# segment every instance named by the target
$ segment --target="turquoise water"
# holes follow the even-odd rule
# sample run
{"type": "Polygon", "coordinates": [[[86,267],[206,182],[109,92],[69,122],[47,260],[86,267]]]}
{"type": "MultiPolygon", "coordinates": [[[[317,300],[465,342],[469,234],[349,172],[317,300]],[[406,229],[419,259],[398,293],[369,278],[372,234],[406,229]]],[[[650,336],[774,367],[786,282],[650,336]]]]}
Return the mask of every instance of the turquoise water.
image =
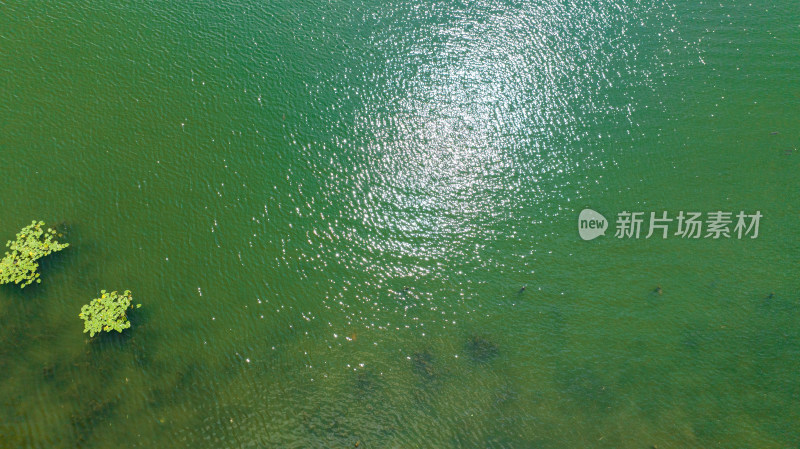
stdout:
{"type": "Polygon", "coordinates": [[[0,5],[0,242],[36,218],[59,227],[71,247],[42,261],[42,285],[0,288],[0,448],[221,447],[499,448],[798,447],[800,410],[798,260],[800,137],[800,11],[793,1],[741,2],[289,2],[95,3],[51,2],[0,5]],[[612,232],[588,243],[578,237],[576,216],[587,206],[613,220],[619,211],[762,211],[758,239],[615,239],[612,232]],[[131,313],[132,329],[88,340],[77,313],[100,290],[131,290],[143,307],[131,313]]]}

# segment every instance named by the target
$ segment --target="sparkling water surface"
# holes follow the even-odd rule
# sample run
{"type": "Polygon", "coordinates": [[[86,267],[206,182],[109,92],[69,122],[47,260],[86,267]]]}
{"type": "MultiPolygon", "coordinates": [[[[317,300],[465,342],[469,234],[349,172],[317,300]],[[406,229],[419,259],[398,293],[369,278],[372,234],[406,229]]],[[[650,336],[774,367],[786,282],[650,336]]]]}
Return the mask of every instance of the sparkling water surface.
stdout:
{"type": "Polygon", "coordinates": [[[42,261],[42,283],[22,290],[13,285],[0,286],[0,448],[413,448],[796,448],[800,443],[800,295],[798,291],[800,127],[800,12],[796,2],[513,1],[344,1],[200,2],[45,2],[0,4],[0,241],[6,241],[34,218],[60,227],[71,247],[42,261]],[[578,238],[577,215],[587,206],[613,219],[618,211],[762,211],[758,239],[615,239],[612,231],[588,243],[578,238]],[[101,290],[131,290],[142,308],[131,313],[132,329],[88,340],[77,312],[101,290]]]}

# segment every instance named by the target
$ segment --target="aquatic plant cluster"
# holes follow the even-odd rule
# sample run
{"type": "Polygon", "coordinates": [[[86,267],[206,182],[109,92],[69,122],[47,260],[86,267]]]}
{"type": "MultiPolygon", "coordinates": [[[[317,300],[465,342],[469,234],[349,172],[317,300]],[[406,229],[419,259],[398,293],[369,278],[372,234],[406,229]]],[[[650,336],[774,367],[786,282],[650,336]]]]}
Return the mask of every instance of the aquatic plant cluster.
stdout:
{"type": "MultiPolygon", "coordinates": [[[[6,251],[4,258],[0,262],[0,285],[14,282],[22,288],[35,282],[41,283],[40,275],[37,270],[39,266],[37,261],[43,257],[66,248],[70,244],[57,242],[54,238],[63,236],[51,228],[44,228],[44,221],[34,221],[29,225],[23,228],[17,233],[15,241],[8,241],[6,245],[11,251],[6,251]]],[[[127,309],[134,308],[131,292],[127,290],[121,294],[115,291],[109,293],[101,289],[101,295],[82,307],[78,318],[84,319],[84,333],[89,332],[91,337],[100,332],[104,331],[109,332],[113,330],[121,332],[131,326],[127,316],[127,309]]],[[[137,304],[135,308],[139,308],[142,304],[137,304]]]]}
{"type": "MultiPolygon", "coordinates": [[[[89,304],[82,307],[79,316],[85,323],[84,333],[89,332],[91,337],[100,332],[105,331],[109,332],[115,330],[119,332],[130,327],[126,312],[129,308],[134,309],[131,293],[128,289],[122,295],[115,291],[109,293],[101,289],[101,296],[92,300],[89,304]]],[[[141,304],[137,304],[135,308],[141,307],[141,304]]]]}
{"type": "Polygon", "coordinates": [[[16,240],[7,242],[6,246],[10,248],[11,252],[6,251],[5,256],[0,262],[0,284],[13,283],[19,284],[22,289],[34,282],[41,283],[40,275],[37,271],[39,265],[37,260],[54,252],[60,251],[70,245],[55,240],[57,232],[49,228],[45,230],[43,221],[34,221],[29,225],[23,228],[16,236],[16,240]]]}

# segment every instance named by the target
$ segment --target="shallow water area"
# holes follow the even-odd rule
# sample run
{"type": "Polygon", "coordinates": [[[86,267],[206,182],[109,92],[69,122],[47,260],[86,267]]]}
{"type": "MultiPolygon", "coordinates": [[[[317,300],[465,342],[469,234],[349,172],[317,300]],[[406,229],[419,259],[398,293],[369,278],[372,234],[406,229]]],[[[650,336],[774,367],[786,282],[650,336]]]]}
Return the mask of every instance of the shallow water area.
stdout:
{"type": "Polygon", "coordinates": [[[795,360],[800,352],[800,299],[797,277],[800,140],[800,9],[785,0],[749,5],[738,2],[377,2],[323,2],[63,3],[5,4],[0,19],[0,242],[36,218],[61,227],[70,248],[41,260],[41,285],[0,285],[0,448],[81,447],[401,448],[735,447],[782,448],[800,445],[800,378],[795,360]],[[592,242],[579,239],[576,217],[587,207],[614,221],[618,212],[742,211],[763,213],[758,238],[614,238],[614,228],[592,242]],[[131,329],[89,339],[77,314],[101,290],[130,290],[142,308],[130,313],[131,329]]]}

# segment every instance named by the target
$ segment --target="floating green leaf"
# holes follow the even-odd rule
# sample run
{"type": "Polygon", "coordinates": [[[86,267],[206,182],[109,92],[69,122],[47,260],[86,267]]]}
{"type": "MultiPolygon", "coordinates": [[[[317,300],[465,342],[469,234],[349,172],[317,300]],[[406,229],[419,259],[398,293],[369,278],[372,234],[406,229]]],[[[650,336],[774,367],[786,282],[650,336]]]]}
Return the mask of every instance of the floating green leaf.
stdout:
{"type": "Polygon", "coordinates": [[[5,252],[5,256],[0,262],[0,284],[13,283],[19,284],[21,289],[34,282],[40,283],[37,260],[50,254],[63,249],[70,245],[55,240],[56,231],[50,228],[44,229],[45,223],[41,221],[34,221],[29,225],[23,228],[16,236],[16,241],[8,241],[6,245],[11,250],[5,252]]]}
{"type": "MultiPolygon", "coordinates": [[[[119,332],[130,327],[130,323],[126,315],[127,309],[133,308],[131,292],[128,290],[121,294],[115,291],[109,293],[105,290],[101,290],[101,297],[92,300],[89,304],[82,306],[79,316],[85,323],[84,333],[89,332],[91,337],[102,331],[109,332],[113,330],[119,332]]],[[[136,308],[141,307],[141,304],[136,304],[136,308]]]]}

